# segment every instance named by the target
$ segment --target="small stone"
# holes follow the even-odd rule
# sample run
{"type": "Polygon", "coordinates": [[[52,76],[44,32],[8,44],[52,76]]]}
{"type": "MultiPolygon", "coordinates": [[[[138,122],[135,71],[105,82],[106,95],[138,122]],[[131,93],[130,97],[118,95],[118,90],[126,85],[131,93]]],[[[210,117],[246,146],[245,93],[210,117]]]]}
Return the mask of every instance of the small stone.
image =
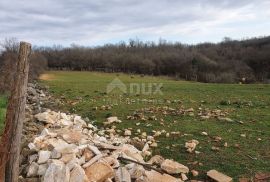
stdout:
{"type": "Polygon", "coordinates": [[[127,136],[131,136],[131,131],[129,130],[125,130],[125,131],[124,135],[127,136]]]}
{"type": "Polygon", "coordinates": [[[207,176],[214,180],[218,182],[232,182],[233,180],[232,178],[215,170],[211,170],[207,172],[207,176]]]}
{"type": "Polygon", "coordinates": [[[189,178],[185,175],[187,174],[181,173],[181,177],[183,181],[189,180],[187,179],[189,178]]]}
{"type": "Polygon", "coordinates": [[[84,156],[86,161],[88,161],[94,157],[94,153],[88,148],[86,148],[85,150],[84,148],[83,156],[84,156]]]}
{"type": "Polygon", "coordinates": [[[201,135],[206,136],[208,136],[208,133],[206,132],[202,132],[201,135]]]}
{"type": "Polygon", "coordinates": [[[68,143],[79,143],[81,141],[82,137],[82,136],[81,132],[77,131],[71,131],[65,134],[63,134],[63,139],[68,143]]]}
{"type": "Polygon", "coordinates": [[[30,150],[34,150],[38,151],[38,150],[35,144],[33,143],[29,143],[28,146],[30,150]]]}
{"type": "Polygon", "coordinates": [[[228,143],[226,141],[224,144],[224,147],[228,147],[228,143]]]}
{"type": "Polygon", "coordinates": [[[170,160],[167,159],[163,161],[161,165],[161,168],[170,174],[188,173],[189,172],[189,168],[177,162],[170,160]]]}
{"type": "Polygon", "coordinates": [[[126,168],[124,167],[119,167],[115,174],[115,181],[118,182],[131,182],[131,178],[130,174],[126,168]]]}
{"type": "Polygon", "coordinates": [[[246,134],[241,134],[240,136],[244,138],[246,137],[246,134]]]}
{"type": "Polygon", "coordinates": [[[43,112],[43,113],[36,114],[34,117],[39,121],[44,122],[50,124],[52,124],[56,122],[57,118],[56,116],[47,112],[43,112]]]}
{"type": "Polygon", "coordinates": [[[39,164],[46,163],[49,159],[51,155],[51,151],[39,151],[38,156],[39,154],[38,162],[37,163],[39,164]]]}
{"type": "Polygon", "coordinates": [[[200,143],[198,141],[193,139],[194,140],[191,140],[185,143],[185,148],[187,148],[187,150],[190,154],[191,153],[195,150],[196,146],[200,143]]]}
{"type": "Polygon", "coordinates": [[[64,162],[65,164],[72,160],[74,160],[76,157],[74,153],[70,153],[72,154],[63,154],[61,158],[60,157],[60,161],[64,162]]]}
{"type": "Polygon", "coordinates": [[[33,162],[32,162],[29,167],[27,174],[27,177],[33,177],[37,176],[38,172],[39,165],[37,163],[33,162]]]}
{"type": "Polygon", "coordinates": [[[51,164],[49,166],[45,173],[43,182],[69,182],[70,176],[70,172],[68,168],[67,168],[63,162],[57,160],[53,160],[51,164]]]}
{"type": "Polygon", "coordinates": [[[199,172],[195,170],[191,170],[192,175],[195,177],[199,175],[199,172]]]}
{"type": "Polygon", "coordinates": [[[42,164],[40,165],[39,166],[38,171],[38,175],[41,176],[45,175],[46,171],[48,167],[48,164],[42,164]]]}
{"type": "Polygon", "coordinates": [[[75,165],[75,166],[70,173],[70,181],[68,182],[84,182],[86,178],[85,172],[81,166],[77,165],[75,165]]]}
{"type": "Polygon", "coordinates": [[[210,148],[214,151],[220,151],[220,148],[218,147],[213,146],[210,148]]]}
{"type": "Polygon", "coordinates": [[[114,116],[112,117],[107,118],[107,122],[104,122],[104,125],[108,125],[114,123],[121,123],[122,121],[118,119],[119,118],[114,116]]]}
{"type": "Polygon", "coordinates": [[[158,145],[156,142],[154,142],[149,146],[156,148],[158,145]]]}
{"type": "Polygon", "coordinates": [[[29,155],[29,160],[28,160],[30,164],[33,162],[35,162],[38,158],[38,154],[34,154],[30,156],[29,155]]]}
{"type": "Polygon", "coordinates": [[[147,163],[152,164],[156,164],[161,165],[161,163],[165,160],[162,156],[158,155],[156,155],[152,157],[147,163]]]}
{"type": "Polygon", "coordinates": [[[97,147],[90,145],[87,147],[96,155],[100,155],[101,153],[97,147]]]}
{"type": "Polygon", "coordinates": [[[61,154],[61,153],[54,149],[51,154],[51,158],[54,159],[60,159],[62,155],[61,154]]]}
{"type": "Polygon", "coordinates": [[[102,162],[97,162],[93,164],[85,169],[86,176],[87,176],[89,181],[103,182],[104,181],[109,178],[112,178],[114,176],[114,172],[112,168],[107,164],[102,162]]]}

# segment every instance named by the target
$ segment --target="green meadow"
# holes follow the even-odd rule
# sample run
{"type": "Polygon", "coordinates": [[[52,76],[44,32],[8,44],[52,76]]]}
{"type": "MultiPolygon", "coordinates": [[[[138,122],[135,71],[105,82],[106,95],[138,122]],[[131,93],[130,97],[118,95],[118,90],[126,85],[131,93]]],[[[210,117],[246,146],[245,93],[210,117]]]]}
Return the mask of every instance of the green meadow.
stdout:
{"type": "MultiPolygon", "coordinates": [[[[88,118],[93,122],[100,127],[104,127],[103,123],[108,116],[116,116],[123,122],[115,125],[122,135],[125,129],[129,127],[132,131],[132,136],[141,136],[137,131],[139,129],[149,135],[153,135],[153,130],[158,131],[164,130],[168,133],[175,132],[179,134],[166,137],[164,133],[156,138],[158,144],[158,148],[153,148],[153,154],[160,154],[167,158],[173,159],[185,165],[200,172],[198,179],[203,179],[208,170],[215,169],[237,179],[240,177],[248,177],[259,171],[270,171],[270,85],[256,84],[245,85],[237,84],[209,84],[174,80],[166,77],[157,77],[111,73],[50,71],[41,76],[40,83],[49,86],[50,93],[63,102],[60,109],[67,112],[76,113],[88,118]],[[107,94],[108,84],[117,77],[126,87],[126,92],[123,92],[123,88],[116,88],[107,94]],[[215,117],[203,118],[198,114],[201,112],[209,112],[219,110],[226,115],[222,117],[228,119],[219,119],[215,117]],[[195,138],[199,143],[196,148],[197,153],[188,153],[185,148],[185,142],[195,138]],[[168,107],[177,110],[186,110],[191,109],[195,111],[190,114],[176,114],[170,113],[168,107]],[[128,119],[128,117],[133,115],[142,111],[146,118],[153,118],[144,120],[128,119]],[[148,92],[137,92],[138,88],[150,91],[148,92]],[[202,131],[208,133],[208,136],[201,135],[202,131]],[[129,89],[131,84],[133,92],[129,89]]],[[[1,101],[0,97],[0,117],[4,112],[5,101],[1,101]]]]}

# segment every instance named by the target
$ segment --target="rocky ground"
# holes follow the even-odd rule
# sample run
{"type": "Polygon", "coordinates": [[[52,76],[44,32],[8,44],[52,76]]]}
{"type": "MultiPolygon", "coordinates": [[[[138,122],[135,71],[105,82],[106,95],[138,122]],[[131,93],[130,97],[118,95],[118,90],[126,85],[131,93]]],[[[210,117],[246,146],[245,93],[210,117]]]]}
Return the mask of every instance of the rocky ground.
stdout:
{"type": "MultiPolygon", "coordinates": [[[[87,119],[74,114],[69,114],[57,111],[58,100],[49,95],[46,91],[46,88],[42,88],[38,85],[29,83],[26,112],[26,118],[24,124],[21,153],[20,176],[20,181],[25,182],[34,182],[38,181],[51,182],[75,182],[94,181],[101,182],[105,181],[126,182],[132,181],[141,182],[164,182],[197,181],[188,178],[187,176],[195,177],[199,174],[194,169],[190,171],[188,167],[175,161],[169,159],[165,159],[161,156],[152,156],[151,148],[156,147],[155,136],[146,136],[131,138],[131,131],[127,129],[124,133],[124,136],[119,136],[116,131],[114,123],[121,122],[117,117],[109,117],[105,123],[106,129],[99,129],[95,126],[87,119]]],[[[214,170],[210,170],[207,175],[214,180],[228,182],[233,180],[231,178],[214,170]]],[[[194,139],[186,143],[187,151],[192,152],[199,142],[194,139]]]]}

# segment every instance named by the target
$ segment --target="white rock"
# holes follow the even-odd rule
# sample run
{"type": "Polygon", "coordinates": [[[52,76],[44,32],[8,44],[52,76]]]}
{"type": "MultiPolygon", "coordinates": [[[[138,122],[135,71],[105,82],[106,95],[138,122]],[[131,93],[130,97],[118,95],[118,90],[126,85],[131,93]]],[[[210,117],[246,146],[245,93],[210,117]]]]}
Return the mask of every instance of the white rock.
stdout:
{"type": "Polygon", "coordinates": [[[51,114],[47,112],[42,112],[44,113],[39,113],[34,116],[37,120],[43,122],[51,124],[55,123],[57,121],[57,117],[56,116],[51,114]]]}
{"type": "Polygon", "coordinates": [[[78,162],[78,158],[74,157],[76,158],[74,158],[67,163],[66,166],[70,169],[68,170],[72,170],[75,166],[76,165],[80,164],[78,162]]]}
{"type": "Polygon", "coordinates": [[[126,167],[128,170],[131,176],[131,178],[136,179],[137,179],[144,175],[145,173],[145,169],[141,166],[134,163],[132,163],[127,165],[126,166],[126,167]]]}
{"type": "Polygon", "coordinates": [[[124,133],[125,136],[131,136],[131,131],[126,129],[124,133]]]}
{"type": "Polygon", "coordinates": [[[81,116],[75,116],[74,119],[74,121],[73,121],[75,125],[78,125],[87,126],[85,121],[81,119],[81,116]]]}
{"type": "Polygon", "coordinates": [[[39,165],[39,166],[37,174],[40,176],[44,176],[48,167],[48,164],[43,164],[39,165]]]}
{"type": "Polygon", "coordinates": [[[61,124],[64,126],[69,126],[73,125],[73,122],[69,120],[64,119],[60,119],[59,122],[61,124]]]}
{"type": "Polygon", "coordinates": [[[54,159],[60,159],[62,155],[60,151],[59,153],[58,151],[54,149],[51,154],[51,158],[54,159]]]}
{"type": "Polygon", "coordinates": [[[68,120],[70,120],[70,116],[69,116],[65,113],[60,113],[60,115],[61,119],[68,120]]]}
{"type": "Polygon", "coordinates": [[[89,145],[88,148],[96,155],[100,155],[101,153],[98,148],[92,145],[89,145]]]}
{"type": "Polygon", "coordinates": [[[47,128],[44,128],[42,132],[41,131],[41,136],[45,136],[56,137],[57,135],[57,133],[50,132],[47,128]]]}
{"type": "Polygon", "coordinates": [[[39,164],[40,164],[44,163],[48,161],[51,155],[51,151],[39,151],[38,156],[39,154],[38,163],[39,164]]]}
{"type": "Polygon", "coordinates": [[[33,177],[37,176],[39,165],[37,163],[33,162],[30,164],[27,174],[27,177],[33,177]]]}
{"type": "Polygon", "coordinates": [[[188,177],[183,173],[181,173],[181,177],[183,181],[189,180],[188,179],[188,177]]]}
{"type": "Polygon", "coordinates": [[[196,146],[200,143],[198,141],[193,139],[194,140],[191,140],[185,143],[185,148],[187,148],[187,151],[191,153],[195,150],[196,146]]]}
{"type": "Polygon", "coordinates": [[[78,153],[79,150],[78,149],[76,145],[74,144],[68,144],[66,145],[62,145],[55,147],[55,150],[63,154],[69,154],[74,153],[74,154],[78,153]]]}
{"type": "Polygon", "coordinates": [[[208,133],[206,132],[201,132],[201,135],[206,136],[208,136],[208,133]]]}
{"type": "Polygon", "coordinates": [[[86,178],[85,172],[83,168],[80,167],[82,166],[76,165],[75,166],[72,170],[70,174],[70,181],[68,182],[84,182],[85,176],[86,178]]]}
{"type": "Polygon", "coordinates": [[[161,168],[170,174],[188,173],[189,172],[189,168],[181,164],[171,160],[166,159],[166,160],[163,161],[161,165],[161,168]]]}
{"type": "Polygon", "coordinates": [[[42,182],[69,182],[70,176],[70,172],[68,168],[67,168],[63,162],[57,160],[53,160],[46,171],[46,172],[44,176],[44,181],[42,182]]]}
{"type": "Polygon", "coordinates": [[[121,123],[122,121],[118,119],[119,118],[114,116],[112,117],[107,118],[107,122],[104,122],[105,125],[108,125],[114,123],[121,123]]]}
{"type": "Polygon", "coordinates": [[[51,145],[55,148],[57,147],[58,148],[62,148],[68,145],[68,143],[61,139],[51,138],[47,140],[47,143],[51,145]]]}
{"type": "Polygon", "coordinates": [[[30,164],[33,162],[35,162],[38,158],[38,154],[34,154],[28,157],[30,158],[28,160],[30,164]]]}
{"type": "Polygon", "coordinates": [[[38,150],[35,144],[33,143],[29,143],[28,146],[30,150],[34,150],[38,151],[38,150]]]}
{"type": "Polygon", "coordinates": [[[118,168],[118,169],[115,174],[115,181],[118,182],[131,182],[131,177],[128,171],[125,167],[122,167],[118,168]]]}

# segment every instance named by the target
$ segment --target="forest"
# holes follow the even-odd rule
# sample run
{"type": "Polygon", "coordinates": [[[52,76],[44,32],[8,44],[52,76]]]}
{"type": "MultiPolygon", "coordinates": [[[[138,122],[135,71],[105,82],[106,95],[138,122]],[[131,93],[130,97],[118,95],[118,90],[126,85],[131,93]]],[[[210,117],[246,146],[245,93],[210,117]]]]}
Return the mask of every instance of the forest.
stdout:
{"type": "MultiPolygon", "coordinates": [[[[39,73],[46,69],[53,70],[97,71],[112,72],[122,72],[130,74],[153,75],[164,75],[169,76],[175,79],[180,79],[210,83],[240,83],[269,82],[270,76],[270,36],[240,40],[233,40],[227,37],[219,43],[202,43],[194,45],[183,44],[178,42],[174,43],[161,39],[157,43],[153,42],[144,42],[137,39],[131,39],[127,42],[122,41],[116,44],[108,44],[101,46],[89,47],[72,44],[68,47],[57,45],[49,47],[37,46],[33,47],[33,52],[31,58],[31,69],[30,78],[35,79],[39,73]]],[[[1,83],[9,83],[12,78],[12,72],[17,55],[18,44],[16,38],[10,38],[1,43],[3,50],[1,53],[0,58],[1,83]]],[[[8,86],[1,86],[2,90],[8,86]]]]}

